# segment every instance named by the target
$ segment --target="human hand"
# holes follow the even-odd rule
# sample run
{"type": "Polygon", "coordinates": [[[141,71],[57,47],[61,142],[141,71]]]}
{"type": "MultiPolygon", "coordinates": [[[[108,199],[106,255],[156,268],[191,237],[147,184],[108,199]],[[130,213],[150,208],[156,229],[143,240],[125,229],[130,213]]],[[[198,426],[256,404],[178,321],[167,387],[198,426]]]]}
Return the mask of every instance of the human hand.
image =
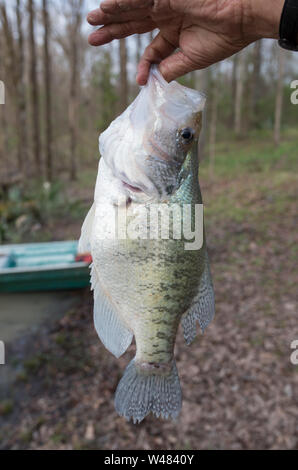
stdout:
{"type": "Polygon", "coordinates": [[[101,3],[100,8],[89,13],[88,18],[89,24],[103,26],[89,36],[89,41],[91,45],[97,46],[138,33],[142,34],[158,28],[160,32],[146,49],[141,59],[138,69],[137,82],[141,85],[146,84],[152,63],[158,63],[161,72],[166,80],[170,81],[191,71],[204,68],[233,55],[251,43],[263,37],[278,38],[279,24],[284,0],[271,0],[270,2],[262,0],[106,0],[101,3]]]}

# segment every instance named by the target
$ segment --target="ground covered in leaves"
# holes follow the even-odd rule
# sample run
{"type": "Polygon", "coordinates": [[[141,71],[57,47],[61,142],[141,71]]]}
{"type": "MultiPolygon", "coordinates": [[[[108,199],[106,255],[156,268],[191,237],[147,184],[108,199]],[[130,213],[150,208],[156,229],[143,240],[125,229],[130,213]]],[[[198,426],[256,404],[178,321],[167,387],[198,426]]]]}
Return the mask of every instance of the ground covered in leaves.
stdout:
{"type": "Polygon", "coordinates": [[[297,172],[278,171],[267,174],[262,171],[233,178],[217,178],[204,191],[208,241],[217,302],[216,317],[204,335],[199,334],[192,346],[187,347],[180,329],[177,341],[176,356],[184,398],[181,416],[177,422],[166,422],[149,416],[139,425],[134,425],[117,416],[113,404],[114,392],[125,367],[134,353],[133,345],[121,360],[116,360],[100,343],[93,328],[91,295],[85,291],[80,307],[70,312],[55,324],[45,328],[35,336],[20,344],[11,345],[10,353],[15,355],[19,370],[16,381],[6,400],[0,401],[0,448],[7,449],[266,449],[294,449],[298,447],[298,366],[291,363],[291,343],[298,338],[297,305],[297,219],[296,204],[297,172]]]}

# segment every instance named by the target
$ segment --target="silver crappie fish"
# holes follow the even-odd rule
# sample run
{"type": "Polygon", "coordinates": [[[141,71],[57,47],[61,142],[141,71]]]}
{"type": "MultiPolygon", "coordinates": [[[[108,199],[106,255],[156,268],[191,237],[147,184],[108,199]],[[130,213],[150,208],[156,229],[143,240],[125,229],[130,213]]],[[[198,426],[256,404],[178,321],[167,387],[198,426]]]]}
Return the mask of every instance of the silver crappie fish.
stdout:
{"type": "MultiPolygon", "coordinates": [[[[155,65],[151,70],[149,80],[136,99],[121,116],[116,119],[100,137],[99,142],[101,157],[95,192],[95,201],[83,225],[79,248],[81,252],[91,251],[93,262],[91,270],[91,281],[94,292],[94,319],[96,331],[106,348],[118,358],[126,351],[135,336],[136,346],[136,355],[125,371],[116,391],[115,406],[118,414],[139,423],[151,412],[158,417],[176,419],[181,409],[181,390],[174,355],[174,350],[177,332],[181,319],[187,344],[191,344],[196,335],[196,322],[203,331],[214,317],[214,295],[207,254],[205,237],[199,249],[193,250],[185,249],[186,238],[144,237],[144,229],[160,222],[161,227],[168,222],[167,217],[156,218],[147,226],[148,218],[137,237],[120,235],[117,229],[120,220],[124,220],[128,232],[129,225],[141,207],[147,209],[160,204],[170,209],[189,205],[191,209],[191,222],[195,223],[195,206],[202,203],[198,177],[197,145],[200,131],[205,98],[201,93],[182,86],[176,82],[166,83],[155,65]]],[[[173,236],[173,227],[169,233],[173,236]]]]}

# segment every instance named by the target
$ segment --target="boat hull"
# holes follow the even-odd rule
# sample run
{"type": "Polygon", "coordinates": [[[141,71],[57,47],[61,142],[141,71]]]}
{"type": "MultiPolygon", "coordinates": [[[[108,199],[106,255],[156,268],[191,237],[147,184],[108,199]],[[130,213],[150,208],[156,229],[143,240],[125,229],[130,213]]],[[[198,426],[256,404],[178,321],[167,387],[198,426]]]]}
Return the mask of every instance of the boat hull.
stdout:
{"type": "Polygon", "coordinates": [[[36,291],[47,291],[76,289],[87,288],[90,284],[90,275],[88,263],[82,262],[75,262],[75,258],[77,251],[77,242],[55,242],[55,243],[23,245],[19,245],[0,247],[0,251],[3,257],[6,253],[8,259],[12,252],[13,256],[17,261],[15,266],[3,266],[0,270],[0,293],[10,293],[36,291]]]}

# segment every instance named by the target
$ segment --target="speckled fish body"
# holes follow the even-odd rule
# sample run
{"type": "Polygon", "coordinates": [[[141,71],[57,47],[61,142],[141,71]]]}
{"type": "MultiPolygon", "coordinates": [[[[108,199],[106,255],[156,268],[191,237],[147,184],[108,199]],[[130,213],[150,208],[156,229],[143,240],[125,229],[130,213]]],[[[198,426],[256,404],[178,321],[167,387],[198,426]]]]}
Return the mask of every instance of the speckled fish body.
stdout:
{"type": "Polygon", "coordinates": [[[83,226],[80,247],[82,251],[91,250],[93,261],[91,277],[94,291],[94,318],[96,330],[104,344],[118,358],[126,351],[134,336],[136,343],[136,356],[127,368],[116,392],[115,405],[119,414],[138,423],[150,412],[165,418],[177,418],[181,407],[181,391],[174,356],[174,348],[179,325],[182,319],[186,341],[190,343],[196,335],[196,322],[204,329],[214,316],[214,300],[205,240],[199,249],[186,250],[186,237],[175,238],[172,223],[177,214],[182,214],[186,204],[190,209],[192,227],[196,222],[196,205],[203,204],[198,181],[197,143],[199,136],[204,99],[201,94],[178,85],[165,83],[154,67],[147,86],[123,115],[118,118],[100,138],[101,159],[95,193],[95,201],[83,226]],[[132,223],[140,213],[137,236],[128,236],[132,223]],[[160,208],[167,215],[159,218],[150,217],[152,206],[160,208]],[[169,239],[162,239],[160,233],[167,228],[170,219],[169,239]],[[119,221],[125,221],[125,230],[119,233],[119,221]],[[143,114],[143,107],[147,104],[147,113],[143,114]],[[153,231],[156,235],[155,239],[149,236],[153,231]]]}

